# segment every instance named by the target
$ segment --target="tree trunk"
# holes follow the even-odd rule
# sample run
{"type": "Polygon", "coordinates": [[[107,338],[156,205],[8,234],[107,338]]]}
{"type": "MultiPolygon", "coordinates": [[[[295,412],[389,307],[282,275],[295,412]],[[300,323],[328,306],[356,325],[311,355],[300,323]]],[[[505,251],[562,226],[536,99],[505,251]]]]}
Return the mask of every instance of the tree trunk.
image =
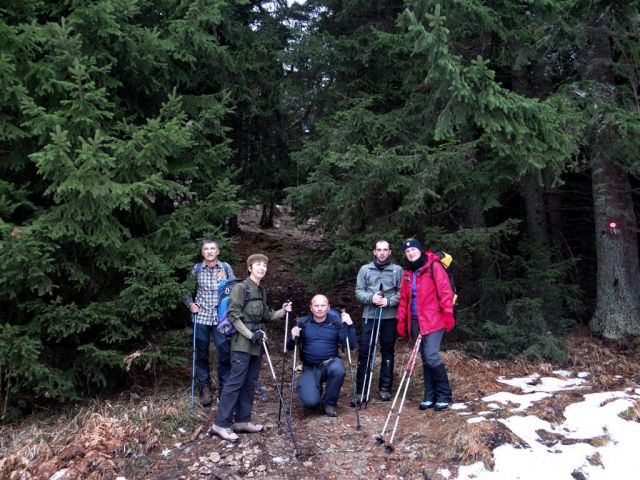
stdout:
{"type": "Polygon", "coordinates": [[[637,224],[632,199],[629,178],[622,165],[611,156],[611,141],[616,133],[609,122],[605,110],[600,104],[614,103],[616,99],[612,67],[613,60],[608,29],[611,19],[610,11],[606,11],[596,19],[587,31],[589,44],[584,73],[587,80],[591,81],[598,100],[593,107],[595,112],[592,123],[590,156],[596,237],[597,267],[597,288],[596,309],[590,325],[592,330],[606,338],[615,339],[640,335],[640,271],[637,238],[637,224]],[[618,225],[617,231],[612,231],[608,226],[614,220],[618,225]]]}
{"type": "Polygon", "coordinates": [[[260,224],[259,224],[261,228],[269,228],[273,227],[274,223],[275,201],[271,201],[268,203],[262,203],[262,210],[261,215],[260,224]]]}

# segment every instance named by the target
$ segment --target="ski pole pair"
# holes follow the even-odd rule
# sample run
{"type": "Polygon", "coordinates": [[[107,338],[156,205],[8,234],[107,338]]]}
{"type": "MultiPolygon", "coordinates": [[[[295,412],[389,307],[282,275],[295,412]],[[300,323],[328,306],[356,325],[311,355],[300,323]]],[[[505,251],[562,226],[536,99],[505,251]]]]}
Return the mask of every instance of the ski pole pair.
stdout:
{"type": "MultiPolygon", "coordinates": [[[[287,352],[287,342],[289,319],[289,313],[287,310],[285,317],[285,325],[283,347],[282,365],[281,372],[281,379],[280,388],[282,392],[284,385],[284,377],[286,360],[287,352]]],[[[281,402],[279,405],[277,420],[277,425],[279,428],[281,421],[281,413],[284,406],[281,402]]],[[[294,363],[295,361],[295,351],[294,353],[294,363]]],[[[289,300],[286,301],[289,302],[289,300]]]]}
{"type": "Polygon", "coordinates": [[[384,436],[390,420],[396,405],[401,391],[403,391],[399,408],[396,412],[396,418],[392,433],[389,441],[386,445],[385,449],[387,453],[393,452],[393,441],[395,436],[399,421],[405,401],[411,377],[419,350],[422,338],[422,334],[418,334],[415,344],[407,362],[404,372],[395,396],[386,420],[382,429],[381,433],[376,436],[376,440],[379,445],[384,444],[384,436]]]}
{"type": "MultiPolygon", "coordinates": [[[[374,324],[372,328],[371,333],[367,357],[367,361],[363,384],[363,389],[361,401],[366,407],[369,400],[373,374],[375,369],[376,358],[378,341],[383,308],[382,307],[378,307],[379,312],[376,326],[376,320],[375,309],[374,311],[373,320],[374,324]]],[[[356,408],[359,408],[359,403],[356,397],[356,408]]]]}
{"type": "MultiPolygon", "coordinates": [[[[285,419],[288,432],[294,447],[294,453],[296,457],[299,457],[300,453],[294,433],[292,426],[291,415],[291,408],[289,408],[288,413],[285,405],[280,384],[278,382],[272,363],[266,341],[263,337],[263,346],[274,382],[275,387],[278,394],[280,405],[280,409],[285,409],[285,419]]],[[[295,374],[295,369],[292,374],[292,389],[293,387],[293,377],[295,374]]],[[[294,358],[294,365],[295,363],[295,356],[294,358]]]]}

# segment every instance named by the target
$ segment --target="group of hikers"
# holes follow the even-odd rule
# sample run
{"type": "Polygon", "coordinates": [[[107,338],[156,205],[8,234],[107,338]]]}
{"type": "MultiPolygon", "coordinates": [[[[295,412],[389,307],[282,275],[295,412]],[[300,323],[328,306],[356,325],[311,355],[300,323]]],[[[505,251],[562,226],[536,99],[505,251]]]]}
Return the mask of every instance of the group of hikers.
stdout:
{"type": "MultiPolygon", "coordinates": [[[[304,408],[313,409],[322,406],[327,417],[336,417],[338,397],[347,372],[338,349],[358,350],[358,365],[352,407],[359,408],[362,403],[368,401],[379,340],[381,359],[378,388],[380,401],[390,401],[393,389],[395,344],[398,335],[417,340],[413,355],[419,350],[423,366],[424,395],[418,409],[447,410],[453,401],[446,369],[440,355],[440,346],[444,333],[454,327],[454,294],[447,272],[435,253],[425,249],[419,240],[409,239],[402,243],[407,266],[404,270],[392,261],[392,248],[387,240],[378,240],[373,247],[373,260],[359,268],[355,291],[357,299],[363,306],[360,337],[358,342],[354,323],[349,313],[333,311],[326,295],[316,294],[310,301],[310,314],[299,317],[289,332],[285,332],[287,350],[299,350],[302,369],[296,388],[300,403],[304,408]]],[[[212,338],[215,346],[217,370],[217,411],[210,432],[228,441],[236,441],[239,433],[253,433],[265,430],[263,425],[252,422],[251,415],[263,354],[268,354],[264,322],[287,318],[293,304],[287,300],[278,311],[267,307],[265,288],[260,284],[267,273],[269,258],[261,253],[251,254],[246,260],[247,278],[235,284],[229,294],[228,319],[235,329],[235,334],[228,336],[218,331],[218,285],[236,278],[229,264],[219,259],[220,247],[216,240],[201,241],[202,262],[195,264],[191,273],[196,278],[197,290],[184,301],[194,319],[194,374],[202,406],[210,406],[214,401],[209,364],[209,345],[212,338]]]]}

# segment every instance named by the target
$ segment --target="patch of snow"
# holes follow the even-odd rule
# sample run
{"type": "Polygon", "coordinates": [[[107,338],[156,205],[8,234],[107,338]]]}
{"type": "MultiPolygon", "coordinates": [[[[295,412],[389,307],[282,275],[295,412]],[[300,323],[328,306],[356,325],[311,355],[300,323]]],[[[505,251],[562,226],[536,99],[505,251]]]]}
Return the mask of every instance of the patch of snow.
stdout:
{"type": "Polygon", "coordinates": [[[493,409],[501,409],[502,407],[502,406],[495,403],[489,403],[487,406],[488,408],[493,409]]]}
{"type": "Polygon", "coordinates": [[[565,377],[569,377],[573,375],[573,373],[569,371],[565,370],[556,370],[551,373],[553,373],[557,375],[565,377]]]}
{"type": "Polygon", "coordinates": [[[539,392],[554,392],[579,388],[585,384],[585,380],[580,378],[572,379],[560,379],[553,377],[541,377],[537,374],[533,374],[527,377],[507,379],[499,376],[498,381],[521,389],[524,393],[539,392]]]}
{"type": "Polygon", "coordinates": [[[479,423],[485,421],[490,421],[483,417],[474,417],[467,420],[467,423],[471,424],[475,423],[479,423]]]}
{"type": "Polygon", "coordinates": [[[165,458],[169,458],[167,457],[171,454],[171,450],[169,449],[164,449],[161,453],[161,455],[165,458]]]}
{"type": "Polygon", "coordinates": [[[500,392],[481,398],[485,402],[496,402],[504,404],[512,403],[520,406],[511,410],[514,412],[519,412],[527,410],[534,402],[539,401],[552,395],[550,393],[540,392],[523,395],[518,395],[506,392],[500,392]]]}
{"type": "MultiPolygon", "coordinates": [[[[487,471],[481,461],[458,469],[458,480],[538,480],[542,478],[557,480],[573,480],[572,472],[581,472],[584,478],[591,480],[609,480],[613,478],[629,478],[629,473],[640,470],[640,457],[637,453],[637,440],[640,436],[640,426],[638,422],[624,420],[619,414],[634,405],[634,400],[640,398],[639,388],[636,393],[622,392],[604,392],[585,395],[583,401],[569,405],[564,412],[565,421],[561,424],[552,424],[534,416],[514,416],[499,420],[525,442],[528,446],[524,448],[505,444],[494,449],[494,471],[487,471]],[[540,430],[552,432],[555,436],[562,433],[565,437],[583,441],[568,445],[558,442],[551,447],[546,446],[538,434],[540,430]],[[608,441],[601,446],[594,446],[586,441],[595,437],[605,437],[608,441]],[[588,459],[596,455],[600,464],[593,465],[588,459]]],[[[467,421],[482,422],[483,418],[472,418],[467,421]]]]}
{"type": "Polygon", "coordinates": [[[468,408],[466,404],[464,403],[453,403],[450,408],[450,409],[455,410],[459,410],[468,408]]]}
{"type": "Polygon", "coordinates": [[[462,480],[469,480],[474,479],[481,478],[480,475],[488,473],[485,469],[483,462],[477,462],[470,465],[460,466],[457,479],[462,480]]]}
{"type": "Polygon", "coordinates": [[[50,477],[49,476],[49,480],[59,480],[63,478],[66,474],[68,470],[68,469],[64,468],[66,469],[62,469],[56,472],[50,477]]]}
{"type": "Polygon", "coordinates": [[[439,469],[441,468],[437,469],[437,473],[445,479],[449,479],[451,477],[451,473],[449,469],[445,468],[439,469]]]}
{"type": "Polygon", "coordinates": [[[579,372],[577,375],[577,377],[582,378],[586,378],[590,376],[590,373],[588,372],[579,372]]]}

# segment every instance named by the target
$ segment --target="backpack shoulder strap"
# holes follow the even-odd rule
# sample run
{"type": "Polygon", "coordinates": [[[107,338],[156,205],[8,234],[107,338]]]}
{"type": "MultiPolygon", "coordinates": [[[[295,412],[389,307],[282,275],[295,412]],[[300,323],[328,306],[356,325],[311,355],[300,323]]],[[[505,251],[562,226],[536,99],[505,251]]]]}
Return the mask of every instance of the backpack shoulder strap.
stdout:
{"type": "Polygon", "coordinates": [[[393,264],[393,269],[394,287],[397,291],[402,281],[403,273],[403,268],[396,264],[393,264]]]}
{"type": "Polygon", "coordinates": [[[265,310],[269,310],[267,305],[266,300],[265,290],[263,286],[259,285],[258,288],[260,293],[260,297],[251,297],[251,290],[247,282],[247,278],[238,283],[242,283],[245,291],[244,296],[244,302],[243,309],[250,301],[257,300],[261,300],[265,310]]]}
{"type": "Polygon", "coordinates": [[[304,337],[304,332],[305,328],[309,321],[311,317],[310,315],[306,315],[302,317],[299,317],[296,323],[296,325],[300,328],[301,332],[300,335],[304,337]]]}
{"type": "Polygon", "coordinates": [[[223,270],[228,280],[231,276],[231,268],[229,264],[223,261],[220,262],[223,270]]]}
{"type": "Polygon", "coordinates": [[[440,263],[436,260],[435,260],[433,261],[432,261],[429,268],[432,281],[433,282],[436,295],[438,301],[441,301],[441,297],[440,297],[437,284],[435,280],[434,273],[434,265],[436,262],[440,263]]]}
{"type": "Polygon", "coordinates": [[[195,264],[194,265],[193,270],[193,274],[196,278],[198,276],[202,269],[202,266],[203,262],[199,262],[195,264]]]}

